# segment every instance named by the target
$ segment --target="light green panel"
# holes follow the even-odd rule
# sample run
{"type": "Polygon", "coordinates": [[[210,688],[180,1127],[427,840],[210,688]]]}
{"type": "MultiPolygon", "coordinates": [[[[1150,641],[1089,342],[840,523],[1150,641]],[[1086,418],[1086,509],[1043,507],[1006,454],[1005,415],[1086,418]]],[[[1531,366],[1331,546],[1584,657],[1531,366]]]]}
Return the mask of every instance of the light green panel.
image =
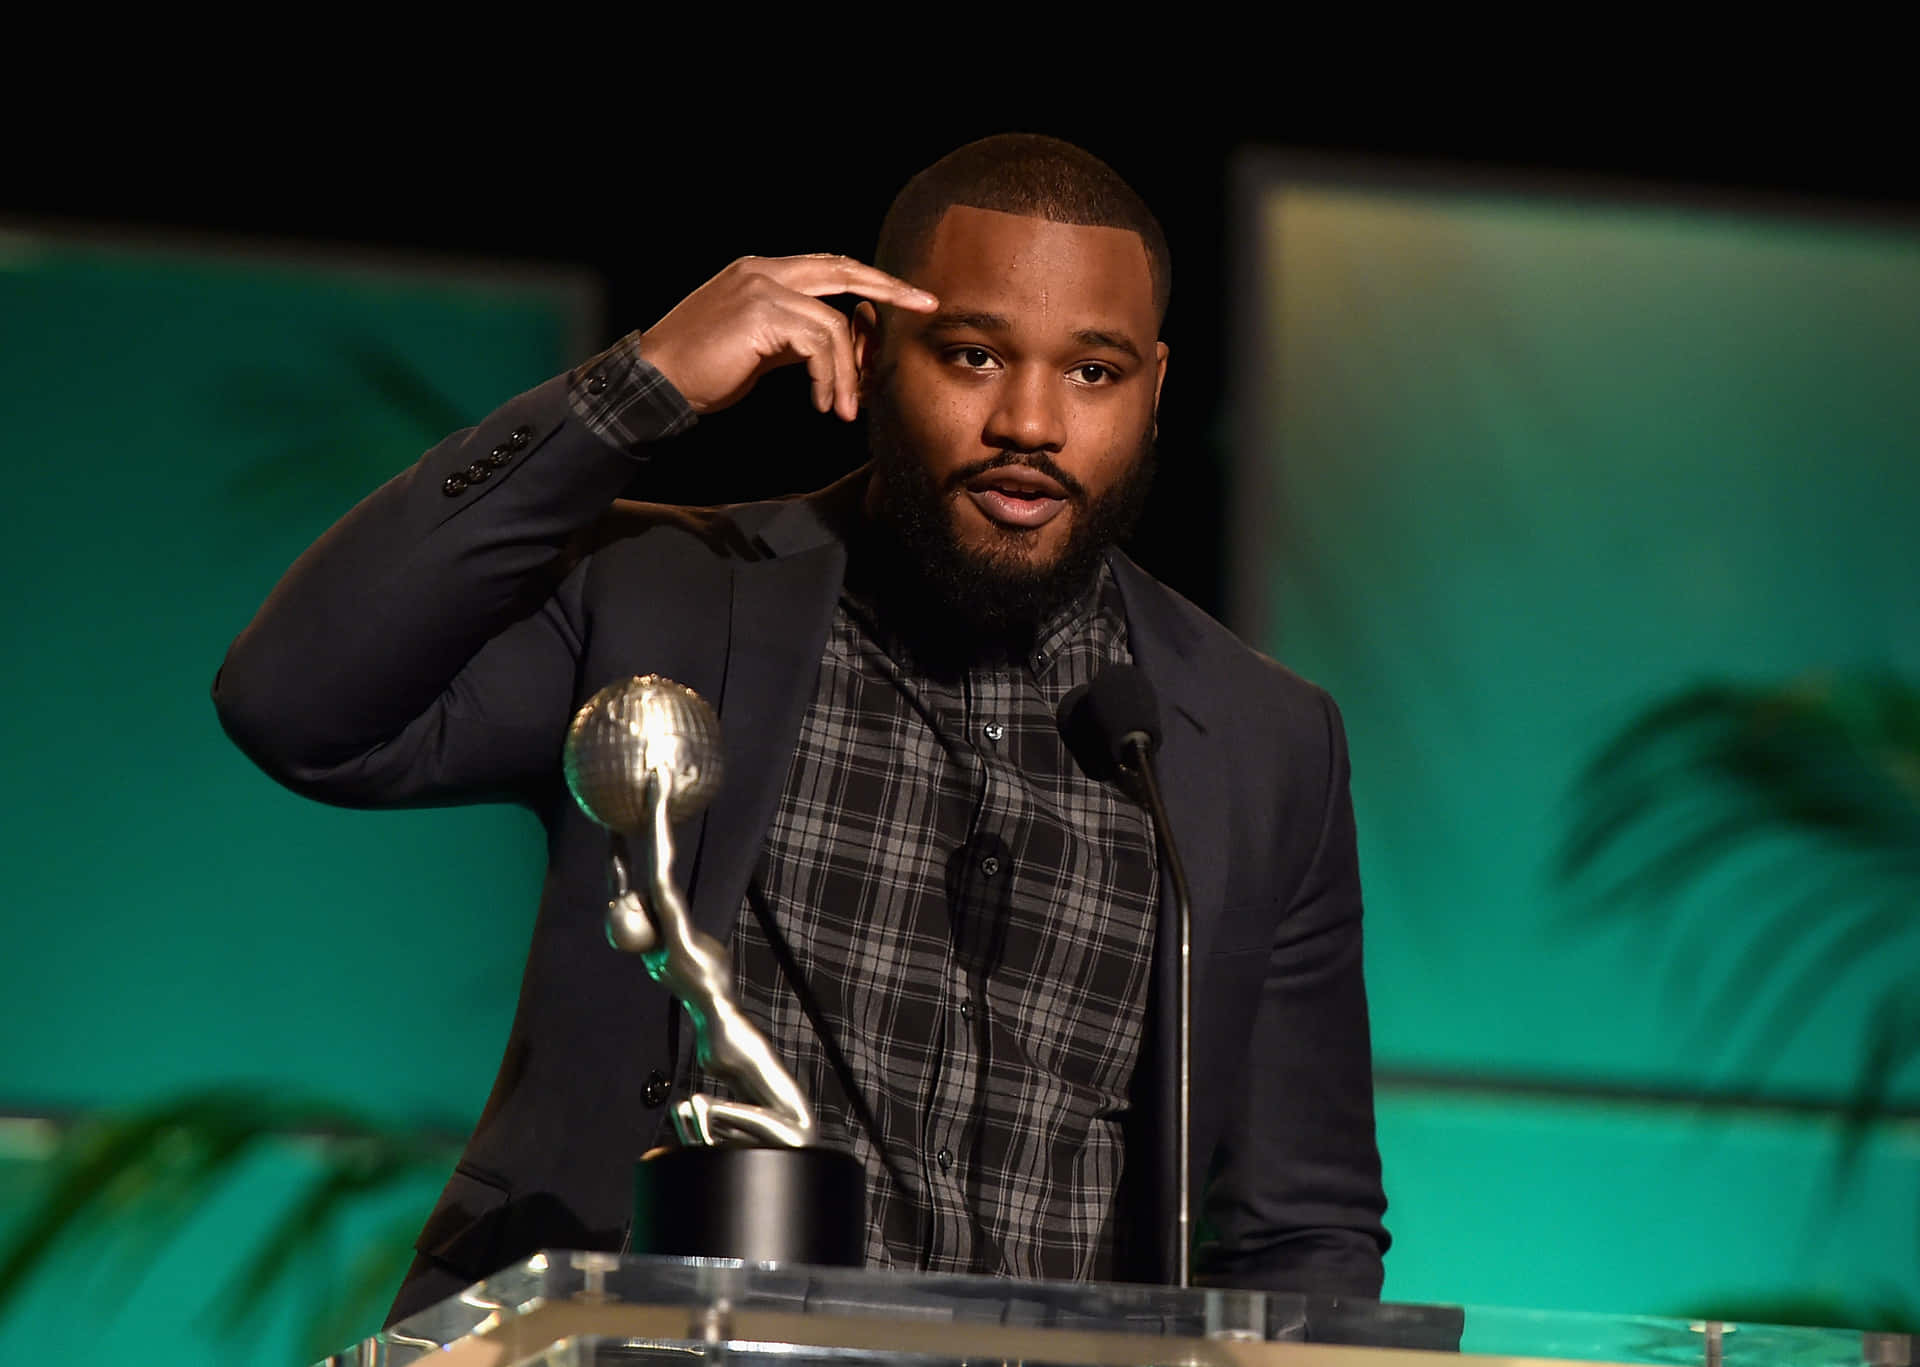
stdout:
{"type": "Polygon", "coordinates": [[[206,694],[224,650],[288,562],[349,505],[443,434],[565,365],[580,314],[578,287],[69,245],[19,237],[0,256],[0,404],[8,416],[7,536],[0,538],[0,571],[15,588],[0,613],[10,659],[0,717],[9,762],[0,778],[11,916],[0,986],[15,1009],[15,1045],[0,1068],[0,1105],[93,1106],[162,1094],[204,1080],[257,1079],[458,1127],[478,1111],[509,1020],[540,867],[538,830],[514,812],[368,814],[335,812],[289,796],[257,773],[223,738],[206,694]]]}
{"type": "MultiPolygon", "coordinates": [[[[1469,1090],[1383,1090],[1380,1132],[1395,1236],[1386,1291],[1392,1298],[1639,1312],[1734,1311],[1920,1319],[1920,1152],[1911,1126],[1881,1125],[1848,1183],[1835,1185],[1835,1119],[1607,1102],[1607,1095],[1727,1091],[1841,1101],[1861,1071],[1874,1010],[1920,981],[1920,920],[1836,977],[1790,995],[1791,976],[1859,923],[1864,905],[1827,901],[1766,928],[1793,880],[1831,868],[1832,851],[1783,839],[1639,910],[1598,908],[1551,872],[1574,819],[1573,779],[1619,726],[1659,702],[1709,679],[1776,685],[1812,672],[1881,667],[1920,677],[1920,235],[1849,224],[1627,204],[1290,180],[1277,171],[1256,195],[1255,363],[1239,378],[1250,433],[1238,499],[1239,625],[1269,651],[1334,692],[1349,728],[1368,915],[1368,974],[1378,1062],[1397,1079],[1444,1078],[1469,1090]],[[1501,1080],[1592,1088],[1594,1100],[1533,1101],[1501,1080]]],[[[1897,1099],[1920,1101],[1920,1075],[1894,1078],[1897,1099]]]]}
{"type": "Polygon", "coordinates": [[[1754,1313],[1751,1306],[1793,1306],[1818,1298],[1862,1312],[1910,1296],[1920,1259],[1920,1125],[1887,1125],[1874,1132],[1850,1170],[1842,1168],[1840,1127],[1833,1119],[1790,1114],[1732,1113],[1623,1101],[1539,1100],[1388,1087],[1378,1097],[1379,1126],[1397,1243],[1388,1258],[1387,1298],[1682,1316],[1754,1313]]]}
{"type": "Polygon", "coordinates": [[[1243,386],[1257,407],[1240,559],[1250,578],[1241,619],[1270,651],[1334,691],[1349,722],[1369,913],[1369,969],[1380,1059],[1393,1067],[1695,1087],[1742,1083],[1836,1097],[1853,1081],[1871,1003],[1920,971],[1920,935],[1814,997],[1777,1002],[1783,972],[1842,926],[1842,907],[1775,956],[1743,961],[1771,885],[1709,880],[1656,916],[1594,916],[1550,876],[1551,857],[1573,818],[1569,784],[1605,738],[1637,711],[1704,679],[1778,682],[1815,670],[1877,665],[1920,674],[1920,238],[1878,229],[1657,208],[1303,185],[1270,188],[1260,205],[1261,305],[1271,349],[1263,379],[1243,386]],[[1785,1013],[1794,1038],[1755,1069],[1741,1066],[1762,1022],[1785,1013]]]}

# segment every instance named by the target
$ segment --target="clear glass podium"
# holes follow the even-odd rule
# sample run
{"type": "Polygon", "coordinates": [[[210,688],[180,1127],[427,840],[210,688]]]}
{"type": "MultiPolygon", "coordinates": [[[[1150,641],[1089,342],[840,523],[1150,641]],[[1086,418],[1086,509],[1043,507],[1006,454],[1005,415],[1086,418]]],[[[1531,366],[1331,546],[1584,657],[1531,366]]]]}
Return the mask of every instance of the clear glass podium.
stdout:
{"type": "Polygon", "coordinates": [[[869,1364],[1049,1364],[1068,1367],[1420,1367],[1442,1353],[1482,1367],[1547,1363],[1702,1364],[1706,1367],[1920,1367],[1916,1336],[1653,1318],[1366,1302],[1241,1291],[1026,1282],[995,1278],[886,1273],[786,1265],[554,1252],[537,1255],[326,1361],[327,1367],[397,1367],[430,1361],[437,1367],[669,1367],[721,1362],[768,1367],[865,1367],[869,1364]]]}

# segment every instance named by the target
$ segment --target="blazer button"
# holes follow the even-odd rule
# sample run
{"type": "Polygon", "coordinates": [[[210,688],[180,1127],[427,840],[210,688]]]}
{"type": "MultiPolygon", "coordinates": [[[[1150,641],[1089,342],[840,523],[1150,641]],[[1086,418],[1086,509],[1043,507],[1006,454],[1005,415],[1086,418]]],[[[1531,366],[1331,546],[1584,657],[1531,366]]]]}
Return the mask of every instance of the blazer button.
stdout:
{"type": "Polygon", "coordinates": [[[449,497],[457,496],[466,490],[470,484],[464,473],[454,473],[446,478],[443,484],[443,494],[449,497]]]}
{"type": "Polygon", "coordinates": [[[492,469],[477,461],[468,466],[464,473],[467,480],[470,484],[480,484],[485,482],[491,477],[492,469]]]}
{"type": "Polygon", "coordinates": [[[531,429],[524,425],[516,428],[510,435],[507,444],[515,450],[523,449],[530,439],[531,429]]]}
{"type": "Polygon", "coordinates": [[[643,1087],[643,1102],[648,1109],[657,1109],[665,1104],[670,1094],[671,1088],[669,1080],[658,1070],[654,1070],[649,1073],[643,1087]]]}

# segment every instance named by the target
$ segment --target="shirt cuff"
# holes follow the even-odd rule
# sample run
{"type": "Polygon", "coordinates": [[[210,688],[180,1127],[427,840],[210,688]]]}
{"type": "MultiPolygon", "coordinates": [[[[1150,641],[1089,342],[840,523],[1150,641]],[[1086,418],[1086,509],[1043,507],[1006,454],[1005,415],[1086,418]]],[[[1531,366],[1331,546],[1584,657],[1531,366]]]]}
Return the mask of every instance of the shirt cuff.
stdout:
{"type": "Polygon", "coordinates": [[[632,452],[638,447],[676,434],[693,425],[698,416],[670,381],[638,353],[639,331],[627,335],[602,354],[572,372],[568,399],[572,412],[590,431],[613,446],[632,452]]]}

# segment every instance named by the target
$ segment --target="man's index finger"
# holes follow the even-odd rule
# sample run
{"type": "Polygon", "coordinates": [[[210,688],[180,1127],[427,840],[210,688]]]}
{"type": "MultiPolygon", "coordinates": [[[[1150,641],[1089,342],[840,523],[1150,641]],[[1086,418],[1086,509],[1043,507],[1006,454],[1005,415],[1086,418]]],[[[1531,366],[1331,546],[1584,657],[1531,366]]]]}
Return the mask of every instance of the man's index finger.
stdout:
{"type": "Polygon", "coordinates": [[[801,267],[787,283],[792,288],[817,297],[842,293],[853,294],[869,300],[919,311],[931,311],[939,306],[934,295],[854,258],[829,254],[790,258],[801,267]]]}

